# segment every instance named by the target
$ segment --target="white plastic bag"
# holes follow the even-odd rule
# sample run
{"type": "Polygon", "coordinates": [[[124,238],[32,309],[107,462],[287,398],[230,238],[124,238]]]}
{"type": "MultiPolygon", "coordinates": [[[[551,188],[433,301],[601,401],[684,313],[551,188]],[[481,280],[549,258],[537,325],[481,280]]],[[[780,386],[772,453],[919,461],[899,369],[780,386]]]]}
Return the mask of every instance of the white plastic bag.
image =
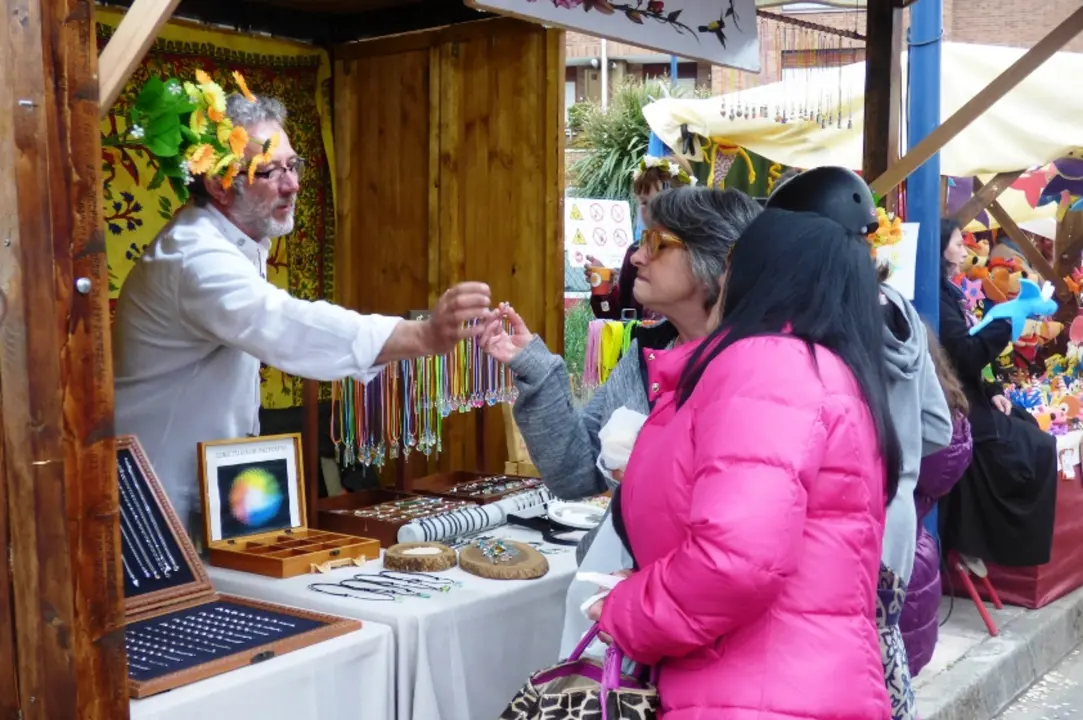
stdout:
{"type": "Polygon", "coordinates": [[[646,415],[622,406],[613,412],[606,424],[599,430],[600,449],[599,464],[611,473],[622,473],[626,468],[640,430],[647,419],[646,415]]]}
{"type": "MultiPolygon", "coordinates": [[[[611,514],[608,512],[579,567],[579,572],[591,572],[609,574],[625,569],[630,569],[633,564],[613,526],[611,514]]],[[[583,613],[583,604],[600,590],[597,583],[575,580],[570,585],[566,595],[566,607],[560,654],[559,659],[566,658],[593,624],[583,613]]],[[[599,658],[603,657],[606,646],[599,641],[594,641],[584,654],[590,657],[599,658]]]]}

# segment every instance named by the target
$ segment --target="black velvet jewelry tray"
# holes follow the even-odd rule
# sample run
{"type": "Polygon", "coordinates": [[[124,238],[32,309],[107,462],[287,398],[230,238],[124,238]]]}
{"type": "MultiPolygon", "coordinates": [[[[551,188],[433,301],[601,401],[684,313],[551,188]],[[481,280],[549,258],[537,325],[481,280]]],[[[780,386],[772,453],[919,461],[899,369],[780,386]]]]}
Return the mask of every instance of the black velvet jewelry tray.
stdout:
{"type": "Polygon", "coordinates": [[[125,436],[117,439],[118,480],[120,484],[121,534],[125,599],[125,639],[129,657],[128,680],[130,698],[144,698],[321,642],[360,629],[360,622],[254,600],[215,594],[205,569],[135,436],[125,436]]]}

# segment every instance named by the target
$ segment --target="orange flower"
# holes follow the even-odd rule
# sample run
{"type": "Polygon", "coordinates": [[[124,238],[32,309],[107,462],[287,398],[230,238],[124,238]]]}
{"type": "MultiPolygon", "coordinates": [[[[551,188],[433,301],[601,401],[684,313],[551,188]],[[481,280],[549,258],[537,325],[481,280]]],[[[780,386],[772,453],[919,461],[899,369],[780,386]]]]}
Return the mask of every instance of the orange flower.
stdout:
{"type": "Polygon", "coordinates": [[[234,71],[232,74],[234,80],[238,88],[247,101],[254,103],[256,102],[256,97],[251,92],[248,87],[245,79],[240,72],[234,71]]]}
{"type": "Polygon", "coordinates": [[[224,189],[230,189],[239,171],[239,165],[235,163],[230,165],[222,179],[222,185],[224,189]]]}
{"type": "Polygon", "coordinates": [[[248,182],[250,184],[254,183],[255,179],[255,175],[258,170],[260,164],[263,159],[263,155],[258,155],[253,157],[247,170],[248,182]]]}
{"type": "Polygon", "coordinates": [[[202,69],[197,69],[195,73],[195,77],[198,84],[202,85],[209,84],[213,82],[212,78],[202,69]]]}
{"type": "Polygon", "coordinates": [[[246,148],[250,140],[245,128],[237,126],[233,128],[228,138],[228,144],[232,153],[239,156],[243,155],[246,148]]]}
{"type": "Polygon", "coordinates": [[[207,110],[207,115],[211,121],[216,123],[221,122],[226,118],[224,111],[222,111],[213,106],[209,106],[207,110]]]}
{"type": "Polygon", "coordinates": [[[188,151],[186,157],[188,164],[189,172],[193,175],[201,175],[212,169],[217,161],[214,149],[211,145],[205,144],[200,144],[191,147],[188,151]]]}

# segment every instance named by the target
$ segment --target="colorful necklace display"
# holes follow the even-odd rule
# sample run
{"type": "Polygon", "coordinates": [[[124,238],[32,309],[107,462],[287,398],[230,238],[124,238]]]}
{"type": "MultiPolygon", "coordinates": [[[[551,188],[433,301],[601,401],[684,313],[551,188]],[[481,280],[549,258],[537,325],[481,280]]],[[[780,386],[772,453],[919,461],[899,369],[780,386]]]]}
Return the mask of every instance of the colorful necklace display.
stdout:
{"type": "Polygon", "coordinates": [[[340,466],[360,465],[382,467],[388,458],[408,457],[415,450],[427,456],[442,452],[443,419],[455,412],[461,413],[499,403],[514,403],[517,393],[510,369],[483,352],[476,338],[469,338],[459,342],[448,355],[424,357],[390,364],[374,379],[366,384],[353,379],[332,382],[330,434],[340,466]]]}

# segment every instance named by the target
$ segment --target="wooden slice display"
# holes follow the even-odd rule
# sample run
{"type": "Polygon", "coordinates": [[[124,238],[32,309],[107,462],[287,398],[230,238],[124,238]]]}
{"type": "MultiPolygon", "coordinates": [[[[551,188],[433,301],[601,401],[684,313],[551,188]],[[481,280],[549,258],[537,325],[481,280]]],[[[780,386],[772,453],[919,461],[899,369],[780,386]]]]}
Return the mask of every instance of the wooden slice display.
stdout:
{"type": "Polygon", "coordinates": [[[508,580],[536,579],[545,575],[549,568],[548,562],[542,554],[528,545],[509,540],[502,540],[503,544],[508,551],[515,551],[507,559],[495,562],[478,547],[473,545],[463,548],[459,553],[459,565],[464,571],[486,579],[508,580]]]}
{"type": "Polygon", "coordinates": [[[389,570],[408,572],[437,572],[446,570],[456,565],[456,554],[454,550],[446,545],[434,542],[409,542],[394,545],[386,550],[384,556],[384,567],[389,570]]]}

